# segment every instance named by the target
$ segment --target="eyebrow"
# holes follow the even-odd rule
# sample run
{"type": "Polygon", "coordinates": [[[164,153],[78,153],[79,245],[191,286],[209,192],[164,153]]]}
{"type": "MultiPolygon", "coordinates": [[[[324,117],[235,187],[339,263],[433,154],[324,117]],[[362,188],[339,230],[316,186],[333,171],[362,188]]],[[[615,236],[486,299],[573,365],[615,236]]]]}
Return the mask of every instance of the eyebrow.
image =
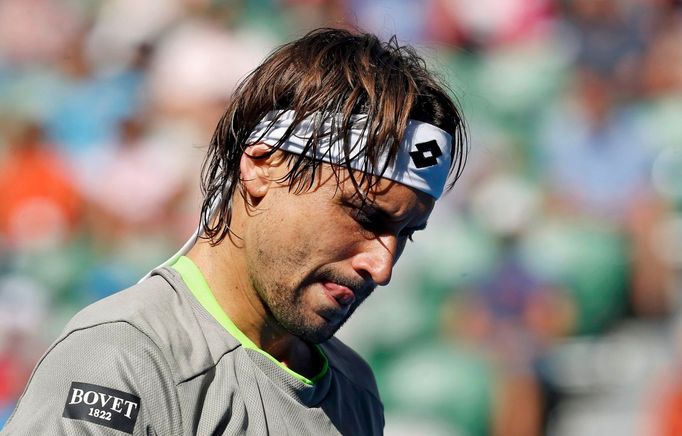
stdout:
{"type": "MultiPolygon", "coordinates": [[[[356,208],[357,209],[362,210],[368,214],[374,216],[378,216],[382,222],[397,223],[401,221],[396,219],[390,214],[390,213],[376,204],[367,200],[359,199],[355,196],[348,198],[342,198],[341,200],[344,205],[356,208]]],[[[427,227],[428,221],[427,221],[419,225],[405,227],[404,230],[411,231],[419,231],[423,230],[427,227]]]]}

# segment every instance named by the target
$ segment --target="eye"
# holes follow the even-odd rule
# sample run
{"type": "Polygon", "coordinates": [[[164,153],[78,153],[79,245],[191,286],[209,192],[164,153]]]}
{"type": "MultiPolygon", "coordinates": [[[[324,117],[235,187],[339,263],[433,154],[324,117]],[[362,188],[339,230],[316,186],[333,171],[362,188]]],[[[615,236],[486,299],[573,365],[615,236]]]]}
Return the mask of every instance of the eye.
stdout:
{"type": "MultiPolygon", "coordinates": [[[[388,232],[386,225],[382,223],[382,221],[359,209],[354,212],[354,218],[371,237],[384,234],[388,232]]],[[[421,229],[417,228],[406,228],[398,234],[398,238],[404,238],[414,243],[413,235],[417,231],[421,229]]]]}
{"type": "Polygon", "coordinates": [[[361,225],[363,229],[372,234],[372,236],[381,233],[382,229],[381,226],[374,217],[371,216],[361,209],[355,209],[352,214],[353,217],[357,223],[361,225]]]}
{"type": "Polygon", "coordinates": [[[417,229],[407,229],[405,230],[399,234],[400,237],[407,238],[410,242],[414,242],[413,236],[417,229]]]}

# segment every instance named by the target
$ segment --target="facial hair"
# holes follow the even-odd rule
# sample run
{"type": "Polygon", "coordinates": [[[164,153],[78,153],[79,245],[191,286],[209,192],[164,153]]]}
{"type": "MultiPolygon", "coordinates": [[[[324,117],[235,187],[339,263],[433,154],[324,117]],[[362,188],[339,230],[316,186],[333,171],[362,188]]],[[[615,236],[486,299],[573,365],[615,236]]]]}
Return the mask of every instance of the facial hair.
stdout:
{"type": "Polygon", "coordinates": [[[316,344],[321,343],[331,338],[350,317],[359,306],[373,291],[374,287],[362,281],[347,278],[329,268],[324,268],[310,274],[296,285],[281,280],[265,283],[257,277],[252,277],[252,285],[267,308],[268,314],[285,330],[309,343],[316,344]],[[347,287],[353,291],[356,298],[340,319],[338,311],[333,310],[311,313],[311,309],[305,306],[304,298],[306,293],[317,292],[313,287],[325,282],[331,282],[347,287]]]}

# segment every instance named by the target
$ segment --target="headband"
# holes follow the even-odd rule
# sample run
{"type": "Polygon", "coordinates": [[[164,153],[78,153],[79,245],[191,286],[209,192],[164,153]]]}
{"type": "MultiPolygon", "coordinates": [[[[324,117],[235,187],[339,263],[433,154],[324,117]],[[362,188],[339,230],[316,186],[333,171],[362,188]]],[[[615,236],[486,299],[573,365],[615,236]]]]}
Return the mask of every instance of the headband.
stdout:
{"type": "MultiPolygon", "coordinates": [[[[437,199],[442,195],[450,168],[452,137],[445,131],[431,124],[414,120],[409,120],[398,152],[393,163],[388,164],[388,150],[379,158],[374,168],[368,168],[372,174],[395,181],[423,192],[437,199]]],[[[347,144],[341,140],[333,127],[341,125],[341,114],[330,117],[315,113],[302,120],[280,146],[283,151],[312,158],[331,164],[345,164],[347,156],[351,168],[360,171],[368,171],[366,159],[366,148],[367,138],[366,115],[352,115],[347,144]],[[316,147],[312,148],[307,145],[317,133],[316,147]],[[349,151],[344,150],[345,145],[349,145],[349,151]]],[[[294,121],[296,114],[293,110],[268,112],[250,134],[247,143],[261,142],[274,147],[284,137],[294,121]]]]}
{"type": "MultiPolygon", "coordinates": [[[[450,154],[452,137],[445,131],[433,125],[415,120],[409,120],[400,149],[393,163],[389,165],[387,153],[379,157],[377,164],[371,169],[373,174],[389,179],[418,190],[438,199],[443,192],[449,171],[451,160],[450,154]]],[[[351,120],[352,126],[349,133],[349,152],[344,151],[344,142],[334,137],[334,126],[341,126],[341,116],[322,118],[321,114],[313,114],[303,120],[280,146],[281,150],[299,155],[304,155],[332,164],[344,164],[347,155],[351,169],[366,171],[365,147],[367,140],[366,115],[352,115],[351,120]],[[308,144],[316,132],[318,139],[314,153],[308,144]]],[[[294,110],[268,112],[250,134],[247,143],[262,142],[274,147],[284,136],[293,123],[295,116],[294,110]]],[[[158,267],[171,265],[190,250],[204,230],[203,221],[178,252],[158,267]]],[[[215,198],[208,215],[209,220],[220,203],[220,198],[215,198]]],[[[151,271],[140,280],[150,277],[151,271]]]]}

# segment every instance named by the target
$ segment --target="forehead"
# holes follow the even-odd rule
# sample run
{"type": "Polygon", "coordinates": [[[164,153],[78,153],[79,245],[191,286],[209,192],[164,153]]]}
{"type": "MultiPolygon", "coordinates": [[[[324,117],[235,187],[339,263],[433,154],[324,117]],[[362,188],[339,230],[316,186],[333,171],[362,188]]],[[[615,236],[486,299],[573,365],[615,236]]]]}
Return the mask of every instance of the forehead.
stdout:
{"type": "MultiPolygon", "coordinates": [[[[316,168],[318,161],[384,177],[426,193],[438,199],[443,192],[452,164],[453,138],[449,133],[431,124],[411,119],[402,128],[401,141],[390,145],[391,135],[378,134],[383,121],[371,119],[367,114],[352,114],[350,124],[341,113],[315,113],[302,120],[295,110],[270,111],[252,132],[247,143],[262,142],[291,155],[295,155],[296,167],[311,165],[316,168]],[[381,122],[374,127],[374,122],[381,122]]],[[[392,128],[398,127],[392,122],[392,128]]]]}
{"type": "Polygon", "coordinates": [[[314,199],[315,202],[335,199],[341,199],[348,203],[359,206],[363,204],[371,204],[379,207],[383,211],[395,217],[400,218],[415,215],[426,221],[435,204],[436,200],[431,195],[389,179],[372,176],[373,180],[371,186],[360,170],[352,170],[352,174],[347,168],[322,162],[314,168],[314,176],[310,174],[304,175],[296,181],[292,181],[292,173],[297,155],[276,151],[282,154],[282,160],[286,165],[278,165],[269,176],[288,191],[300,197],[314,199]]]}
{"type": "Polygon", "coordinates": [[[346,169],[332,169],[330,165],[324,164],[321,173],[320,181],[321,185],[334,190],[334,195],[358,205],[364,203],[375,205],[391,215],[401,217],[413,214],[428,216],[433,208],[436,200],[430,195],[389,179],[379,177],[371,187],[363,184],[354,183],[352,176],[357,183],[361,176],[356,172],[351,176],[346,169]]]}

